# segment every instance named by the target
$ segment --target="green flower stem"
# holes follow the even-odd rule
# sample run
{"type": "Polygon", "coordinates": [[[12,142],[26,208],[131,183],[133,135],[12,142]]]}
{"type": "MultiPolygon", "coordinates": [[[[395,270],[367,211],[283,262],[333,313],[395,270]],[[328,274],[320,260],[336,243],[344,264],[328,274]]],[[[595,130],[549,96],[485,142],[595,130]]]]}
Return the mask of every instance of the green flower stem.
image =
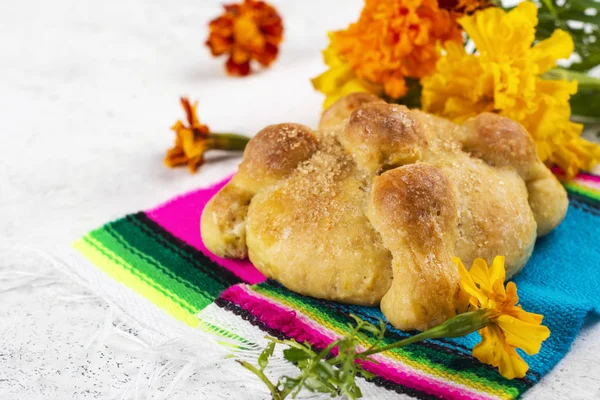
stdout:
{"type": "Polygon", "coordinates": [[[272,383],[264,373],[264,372],[246,361],[236,360],[239,364],[253,373],[267,386],[271,393],[273,400],[284,400],[288,396],[291,391],[290,389],[286,389],[280,390],[272,383]]]}
{"type": "Polygon", "coordinates": [[[209,136],[210,148],[215,149],[224,150],[239,151],[243,151],[250,139],[249,137],[232,133],[210,133],[209,136]]]}
{"type": "Polygon", "coordinates": [[[600,79],[591,76],[585,73],[576,71],[569,70],[561,68],[554,68],[544,74],[542,78],[553,80],[569,80],[567,81],[578,80],[578,90],[587,90],[587,89],[600,91],[600,79]]]}
{"type": "Polygon", "coordinates": [[[486,315],[485,310],[479,310],[456,315],[456,316],[435,327],[410,337],[383,347],[373,348],[360,353],[361,358],[374,354],[393,349],[403,347],[410,344],[428,339],[461,337],[481,329],[489,324],[490,320],[486,315]]]}

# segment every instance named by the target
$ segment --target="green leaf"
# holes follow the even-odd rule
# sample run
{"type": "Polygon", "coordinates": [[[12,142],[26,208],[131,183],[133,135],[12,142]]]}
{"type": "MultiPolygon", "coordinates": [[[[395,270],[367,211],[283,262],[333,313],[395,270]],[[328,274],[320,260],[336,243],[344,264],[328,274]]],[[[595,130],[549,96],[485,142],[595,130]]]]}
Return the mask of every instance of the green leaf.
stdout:
{"type": "Polygon", "coordinates": [[[361,375],[366,379],[372,379],[376,377],[376,375],[370,372],[359,366],[358,369],[361,375]]]}
{"type": "Polygon", "coordinates": [[[361,328],[362,331],[364,331],[377,335],[380,333],[380,329],[377,327],[371,324],[367,323],[365,323],[361,328]]]}
{"type": "Polygon", "coordinates": [[[570,9],[560,13],[560,18],[564,20],[578,21],[593,24],[597,24],[599,16],[595,15],[594,16],[585,14],[582,11],[570,9]]]}
{"type": "Polygon", "coordinates": [[[294,378],[287,376],[283,376],[280,381],[285,389],[294,389],[298,384],[300,380],[296,378],[294,378]]]}
{"type": "Polygon", "coordinates": [[[596,66],[600,64],[600,49],[597,53],[591,54],[582,60],[582,62],[572,64],[569,69],[577,71],[583,71],[581,72],[587,71],[596,66]]]}
{"type": "Polygon", "coordinates": [[[585,90],[581,90],[571,97],[570,101],[571,109],[572,114],[589,118],[596,120],[600,120],[600,96],[598,92],[585,90]]]}
{"type": "Polygon", "coordinates": [[[569,2],[565,4],[571,9],[576,9],[580,10],[593,9],[600,10],[600,1],[590,0],[576,0],[574,1],[569,1],[569,2]]]}
{"type": "Polygon", "coordinates": [[[355,385],[353,385],[348,392],[349,397],[353,399],[362,398],[362,392],[359,386],[355,385]]]}
{"type": "Polygon", "coordinates": [[[283,351],[283,355],[286,360],[291,362],[294,363],[311,358],[311,354],[306,351],[306,350],[298,348],[288,348],[283,351]]]}
{"type": "Polygon", "coordinates": [[[265,369],[268,364],[268,358],[273,355],[274,350],[276,342],[270,342],[261,353],[258,358],[258,364],[262,372],[265,369]]]}
{"type": "Polygon", "coordinates": [[[538,0],[539,7],[538,17],[539,23],[536,29],[536,40],[544,40],[551,36],[555,29],[559,28],[564,30],[570,34],[573,39],[575,52],[581,59],[581,63],[573,64],[570,69],[580,71],[587,71],[600,64],[600,17],[597,12],[600,11],[600,1],[590,0],[568,0],[564,1],[552,0],[538,0]],[[596,15],[589,15],[588,9],[596,9],[596,15]],[[581,23],[580,25],[569,23],[575,21],[581,23]]]}
{"type": "Polygon", "coordinates": [[[304,370],[310,365],[312,356],[310,358],[298,361],[296,364],[297,367],[302,371],[304,370]]]}
{"type": "Polygon", "coordinates": [[[331,384],[327,382],[324,382],[318,379],[314,378],[308,378],[305,383],[305,387],[314,392],[337,394],[336,387],[331,384]]]}
{"type": "Polygon", "coordinates": [[[315,371],[316,373],[321,379],[326,380],[330,379],[336,375],[336,372],[333,367],[329,364],[327,362],[321,361],[315,365],[315,371]]]}

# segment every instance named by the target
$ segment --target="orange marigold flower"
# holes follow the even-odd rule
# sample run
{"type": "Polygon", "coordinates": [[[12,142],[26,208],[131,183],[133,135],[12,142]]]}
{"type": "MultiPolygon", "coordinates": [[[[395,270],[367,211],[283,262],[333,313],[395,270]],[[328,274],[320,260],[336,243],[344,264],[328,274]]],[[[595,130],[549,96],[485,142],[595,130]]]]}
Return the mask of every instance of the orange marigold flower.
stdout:
{"type": "Polygon", "coordinates": [[[382,84],[387,95],[393,98],[402,97],[407,91],[405,77],[420,78],[432,72],[440,55],[439,44],[448,41],[462,43],[461,31],[450,11],[440,8],[436,0],[366,0],[358,22],[351,24],[347,29],[333,33],[331,45],[348,64],[358,77],[377,84],[382,84]]]}
{"type": "Polygon", "coordinates": [[[212,149],[219,150],[240,151],[244,149],[250,138],[232,133],[217,133],[211,132],[208,126],[200,123],[197,114],[197,102],[191,103],[188,98],[182,97],[180,101],[186,115],[187,125],[179,119],[171,128],[176,134],[175,144],[173,148],[169,149],[165,158],[165,164],[169,167],[173,167],[187,164],[191,173],[195,173],[200,166],[204,163],[204,156],[207,151],[212,149]]]}
{"type": "Polygon", "coordinates": [[[274,7],[262,1],[250,0],[245,0],[240,4],[232,4],[224,5],[224,14],[212,20],[209,25],[210,33],[206,43],[215,57],[225,54],[229,55],[226,65],[226,70],[230,75],[245,76],[251,73],[251,60],[255,60],[265,67],[269,66],[276,58],[278,54],[278,47],[282,39],[283,29],[282,19],[274,7]]]}

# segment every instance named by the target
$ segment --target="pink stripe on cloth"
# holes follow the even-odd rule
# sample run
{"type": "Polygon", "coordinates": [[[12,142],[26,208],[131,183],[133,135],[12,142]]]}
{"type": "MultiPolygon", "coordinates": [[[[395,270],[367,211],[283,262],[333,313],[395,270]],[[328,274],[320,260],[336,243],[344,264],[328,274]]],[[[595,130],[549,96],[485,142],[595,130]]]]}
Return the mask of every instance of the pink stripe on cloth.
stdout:
{"type": "MultiPolygon", "coordinates": [[[[600,176],[593,174],[589,172],[583,173],[585,172],[580,172],[579,174],[575,176],[574,180],[581,180],[600,183],[600,176]]],[[[555,175],[563,177],[565,175],[564,173],[560,168],[556,167],[552,167],[551,170],[555,175]]]]}
{"type": "MultiPolygon", "coordinates": [[[[239,284],[226,289],[220,297],[237,305],[258,319],[270,328],[282,333],[300,342],[307,341],[317,348],[324,348],[337,336],[333,333],[327,334],[315,328],[318,324],[312,321],[301,313],[269,299],[252,291],[247,285],[239,284]]],[[[409,368],[404,365],[381,356],[374,359],[378,362],[364,362],[363,366],[366,370],[397,384],[446,399],[477,400],[484,400],[493,398],[475,390],[451,383],[423,372],[409,368]]],[[[331,352],[335,354],[335,349],[331,352]]]]}
{"type": "Polygon", "coordinates": [[[266,278],[247,260],[236,260],[221,258],[211,253],[203,243],[200,233],[200,218],[206,203],[231,179],[228,178],[208,188],[201,189],[187,193],[153,209],[146,211],[147,216],[166,230],[176,237],[199,250],[213,261],[229,270],[245,282],[252,284],[263,282],[266,278]]]}
{"type": "Polygon", "coordinates": [[[324,348],[334,340],[338,338],[334,333],[317,324],[310,324],[308,318],[298,311],[271,300],[252,291],[247,285],[241,284],[237,284],[223,291],[220,297],[234,303],[258,318],[261,322],[265,322],[271,328],[283,333],[299,342],[309,341],[314,347],[324,348]],[[262,318],[268,316],[268,322],[262,318]]]}
{"type": "Polygon", "coordinates": [[[582,186],[590,187],[596,190],[600,190],[600,177],[594,175],[580,174],[574,179],[578,184],[584,185],[582,186]]]}
{"type": "Polygon", "coordinates": [[[600,183],[600,176],[595,175],[591,174],[582,174],[584,173],[578,175],[578,177],[588,181],[593,181],[599,183],[600,183]]]}

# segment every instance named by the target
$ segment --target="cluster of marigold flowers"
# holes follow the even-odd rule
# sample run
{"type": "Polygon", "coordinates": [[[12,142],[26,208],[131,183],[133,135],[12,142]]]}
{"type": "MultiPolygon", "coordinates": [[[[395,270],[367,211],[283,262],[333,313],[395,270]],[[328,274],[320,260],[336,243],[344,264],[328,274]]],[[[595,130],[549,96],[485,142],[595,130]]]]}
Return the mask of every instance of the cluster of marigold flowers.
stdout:
{"type": "Polygon", "coordinates": [[[568,58],[573,51],[573,41],[567,32],[558,29],[548,38],[533,45],[538,21],[536,4],[525,0],[511,11],[506,11],[485,0],[366,0],[358,21],[339,31],[330,32],[330,45],[322,52],[328,70],[312,80],[314,87],[326,96],[324,109],[340,98],[352,92],[368,92],[402,104],[408,91],[407,82],[416,82],[421,92],[420,100],[422,110],[459,122],[486,111],[505,115],[522,124],[535,140],[540,158],[549,165],[559,165],[568,176],[574,176],[580,169],[591,170],[600,160],[600,146],[580,138],[584,126],[571,121],[570,98],[577,90],[577,81],[543,79],[543,74],[556,66],[557,60],[568,58]],[[465,47],[467,37],[472,43],[477,51],[466,52],[465,47]]]}

